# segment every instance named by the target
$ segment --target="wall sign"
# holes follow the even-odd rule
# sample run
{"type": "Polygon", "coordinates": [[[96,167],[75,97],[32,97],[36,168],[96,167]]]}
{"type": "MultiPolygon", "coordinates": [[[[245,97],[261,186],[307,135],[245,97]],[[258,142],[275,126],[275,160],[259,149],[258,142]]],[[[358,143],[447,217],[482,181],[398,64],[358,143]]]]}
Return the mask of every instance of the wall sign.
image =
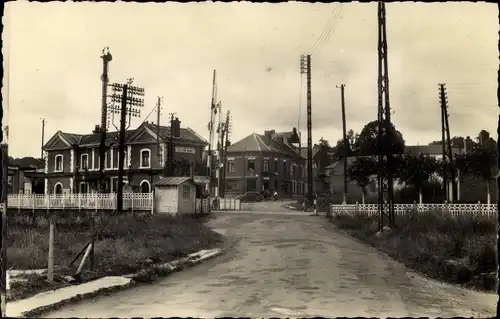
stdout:
{"type": "Polygon", "coordinates": [[[175,152],[178,153],[184,153],[195,154],[195,149],[190,147],[184,147],[176,146],[175,148],[175,152]]]}

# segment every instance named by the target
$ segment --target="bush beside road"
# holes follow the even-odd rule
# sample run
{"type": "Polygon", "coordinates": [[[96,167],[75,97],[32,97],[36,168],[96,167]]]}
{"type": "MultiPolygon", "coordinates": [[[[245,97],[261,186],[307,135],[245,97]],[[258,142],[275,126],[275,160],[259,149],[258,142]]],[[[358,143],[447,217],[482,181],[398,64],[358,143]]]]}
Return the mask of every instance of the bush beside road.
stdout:
{"type": "MultiPolygon", "coordinates": [[[[222,243],[222,236],[204,225],[206,220],[189,216],[174,216],[142,214],[138,215],[127,214],[117,216],[101,215],[95,219],[96,238],[95,243],[95,269],[91,272],[88,259],[81,276],[81,281],[88,281],[107,276],[125,275],[137,272],[153,264],[166,263],[203,249],[214,248],[222,243]]],[[[72,284],[62,277],[75,275],[80,259],[71,267],[66,267],[90,241],[90,225],[89,218],[58,218],[55,224],[54,264],[56,265],[54,282],[49,284],[45,279],[46,273],[35,273],[20,275],[15,280],[11,280],[8,301],[26,298],[41,292],[61,288],[72,284]]],[[[43,269],[47,267],[49,232],[49,222],[47,218],[35,212],[36,220],[23,214],[11,214],[8,219],[7,252],[8,268],[18,270],[43,269]]]]}
{"type": "Polygon", "coordinates": [[[378,234],[378,221],[377,216],[368,217],[364,216],[339,215],[331,217],[331,221],[340,229],[344,230],[354,237],[375,247],[411,268],[433,278],[485,291],[494,291],[497,286],[497,259],[496,255],[497,231],[497,222],[493,219],[478,219],[470,217],[452,218],[437,211],[427,215],[417,215],[409,212],[403,217],[396,217],[396,227],[378,234]]]}

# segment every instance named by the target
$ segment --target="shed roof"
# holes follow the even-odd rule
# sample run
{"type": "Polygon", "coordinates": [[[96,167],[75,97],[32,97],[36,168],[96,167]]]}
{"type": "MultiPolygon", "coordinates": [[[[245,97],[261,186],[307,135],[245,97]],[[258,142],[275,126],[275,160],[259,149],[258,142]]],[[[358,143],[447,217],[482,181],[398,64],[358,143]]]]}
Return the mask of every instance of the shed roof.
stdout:
{"type": "Polygon", "coordinates": [[[154,184],[156,186],[177,186],[187,181],[192,181],[190,177],[163,177],[154,184]]]}

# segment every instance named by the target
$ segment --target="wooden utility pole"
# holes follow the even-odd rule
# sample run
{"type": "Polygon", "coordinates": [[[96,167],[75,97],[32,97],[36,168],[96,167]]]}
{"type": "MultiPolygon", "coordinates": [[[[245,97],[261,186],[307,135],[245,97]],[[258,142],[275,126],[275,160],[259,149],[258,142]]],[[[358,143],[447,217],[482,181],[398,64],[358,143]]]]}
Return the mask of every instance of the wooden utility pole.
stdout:
{"type": "Polygon", "coordinates": [[[447,160],[446,143],[447,145],[446,136],[445,111],[443,105],[443,103],[441,95],[441,89],[440,92],[440,99],[441,121],[441,133],[442,139],[441,138],[442,149],[442,154],[443,176],[443,189],[445,193],[445,197],[448,202],[450,199],[449,193],[448,176],[449,172],[447,160]]]}
{"type": "Polygon", "coordinates": [[[343,156],[343,168],[344,182],[344,186],[343,203],[345,204],[347,203],[348,185],[347,167],[348,163],[347,160],[349,148],[349,144],[347,139],[346,126],[345,102],[345,94],[344,96],[345,85],[341,83],[340,87],[338,86],[341,90],[341,111],[342,115],[343,135],[343,145],[344,149],[343,156]]]}
{"type": "Polygon", "coordinates": [[[45,118],[42,118],[42,122],[41,137],[41,157],[39,158],[43,159],[44,157],[44,153],[43,149],[44,143],[44,138],[45,122],[45,118]]]}
{"type": "Polygon", "coordinates": [[[312,144],[312,104],[311,97],[312,99],[311,88],[311,55],[301,55],[301,73],[306,73],[307,81],[307,148],[308,146],[307,153],[307,196],[309,205],[311,205],[313,201],[313,177],[312,144]]]}
{"type": "Polygon", "coordinates": [[[140,117],[140,110],[136,107],[144,107],[144,102],[142,96],[144,96],[144,89],[132,85],[133,79],[128,79],[126,84],[112,83],[113,90],[113,94],[111,95],[112,101],[116,104],[111,106],[111,112],[120,115],[120,121],[118,130],[119,134],[118,168],[117,195],[117,205],[116,207],[118,212],[123,212],[123,183],[124,173],[125,151],[125,139],[126,131],[131,123],[131,117],[140,117]]]}
{"type": "Polygon", "coordinates": [[[388,140],[392,134],[391,111],[390,107],[389,94],[388,62],[387,51],[386,17],[385,3],[379,0],[378,5],[378,162],[379,196],[378,200],[379,218],[379,231],[387,224],[392,228],[394,225],[394,204],[393,183],[392,166],[393,158],[391,145],[389,145],[388,140]]]}
{"type": "Polygon", "coordinates": [[[214,70],[213,75],[212,96],[210,110],[210,120],[208,125],[209,133],[209,143],[208,147],[207,166],[207,175],[209,178],[209,182],[208,182],[206,191],[208,192],[209,196],[211,196],[212,184],[212,178],[213,174],[212,173],[213,170],[212,155],[213,157],[212,150],[214,134],[214,127],[215,117],[217,110],[217,97],[216,74],[216,70],[214,70]]]}
{"type": "Polygon", "coordinates": [[[161,147],[160,142],[160,123],[161,109],[162,111],[161,104],[161,97],[158,97],[157,100],[157,105],[156,109],[157,117],[157,121],[156,125],[157,125],[156,129],[157,139],[157,157],[159,158],[160,164],[161,165],[162,165],[160,155],[160,151],[161,147]]]}
{"type": "Polygon", "coordinates": [[[443,177],[446,177],[446,184],[447,196],[448,200],[452,203],[457,197],[457,186],[455,178],[455,169],[453,163],[453,157],[450,134],[449,121],[448,107],[445,84],[439,84],[440,88],[440,99],[442,118],[443,161],[445,161],[447,170],[446,169],[443,177]],[[447,175],[449,173],[451,181],[451,193],[448,186],[447,175]]]}
{"type": "Polygon", "coordinates": [[[118,175],[117,190],[117,211],[122,213],[123,209],[123,193],[124,161],[125,139],[126,124],[127,106],[127,102],[128,86],[127,84],[123,86],[121,106],[120,117],[119,143],[118,175]]]}

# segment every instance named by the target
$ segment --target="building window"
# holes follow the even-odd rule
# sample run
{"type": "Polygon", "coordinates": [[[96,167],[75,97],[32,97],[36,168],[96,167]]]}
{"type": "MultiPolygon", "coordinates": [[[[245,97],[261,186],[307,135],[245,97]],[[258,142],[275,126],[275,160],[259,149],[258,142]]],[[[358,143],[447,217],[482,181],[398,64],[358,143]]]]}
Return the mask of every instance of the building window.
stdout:
{"type": "Polygon", "coordinates": [[[248,171],[255,171],[255,160],[253,159],[248,159],[248,171]]]}
{"type": "Polygon", "coordinates": [[[88,193],[88,184],[85,182],[81,182],[79,186],[80,186],[79,191],[79,193],[85,194],[88,193]]]}
{"type": "Polygon", "coordinates": [[[269,171],[269,160],[264,160],[263,167],[263,172],[264,172],[268,173],[269,171]]]}
{"type": "Polygon", "coordinates": [[[227,163],[228,166],[227,171],[228,169],[228,173],[233,173],[235,172],[234,161],[228,161],[228,165],[227,163]]]}
{"type": "Polygon", "coordinates": [[[140,152],[140,168],[150,168],[150,157],[151,151],[148,149],[142,149],[140,152]]]}
{"type": "Polygon", "coordinates": [[[63,192],[63,188],[61,183],[59,182],[55,184],[54,189],[54,193],[57,195],[61,195],[63,192]]]}
{"type": "Polygon", "coordinates": [[[286,161],[283,161],[283,175],[286,176],[287,174],[287,165],[286,161]]]}
{"type": "Polygon", "coordinates": [[[278,172],[278,159],[275,159],[274,162],[274,169],[277,174],[278,172]]]}
{"type": "Polygon", "coordinates": [[[57,172],[62,172],[63,170],[63,155],[61,154],[59,154],[55,156],[55,166],[54,171],[57,172]]]}
{"type": "Polygon", "coordinates": [[[191,195],[191,190],[190,185],[182,185],[182,198],[185,199],[189,199],[191,195]]]}
{"type": "Polygon", "coordinates": [[[253,192],[257,191],[257,183],[256,179],[250,178],[252,179],[247,179],[247,192],[253,192]]]}
{"type": "Polygon", "coordinates": [[[296,181],[292,181],[292,192],[293,194],[297,193],[297,183],[296,181]]]}
{"type": "Polygon", "coordinates": [[[291,168],[291,176],[296,176],[297,172],[297,165],[293,164],[291,168]]]}
{"type": "Polygon", "coordinates": [[[303,165],[301,165],[301,178],[304,178],[305,176],[305,166],[303,165]]]}
{"type": "Polygon", "coordinates": [[[140,187],[140,192],[143,193],[149,193],[151,192],[150,185],[149,181],[145,180],[143,180],[142,182],[141,180],[140,187]]]}
{"type": "Polygon", "coordinates": [[[82,170],[87,169],[89,167],[88,164],[88,154],[82,154],[81,157],[81,164],[80,166],[82,170]]]}

